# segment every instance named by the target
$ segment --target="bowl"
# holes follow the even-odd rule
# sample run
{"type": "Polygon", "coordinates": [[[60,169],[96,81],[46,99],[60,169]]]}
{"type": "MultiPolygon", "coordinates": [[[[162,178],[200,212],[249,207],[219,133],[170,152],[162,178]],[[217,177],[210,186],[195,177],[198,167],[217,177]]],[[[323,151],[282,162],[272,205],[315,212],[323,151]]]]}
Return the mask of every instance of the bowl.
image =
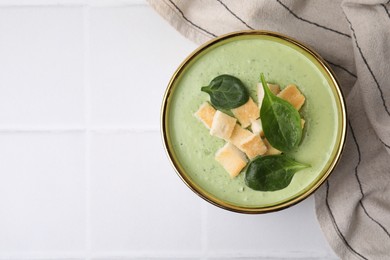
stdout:
{"type": "Polygon", "coordinates": [[[346,129],[346,113],[345,102],[337,80],[329,65],[313,50],[293,38],[275,32],[252,30],[235,32],[220,36],[199,47],[184,60],[173,75],[168,85],[163,99],[161,115],[161,128],[163,143],[169,159],[178,175],[189,188],[203,199],[221,208],[235,212],[253,214],[265,213],[280,210],[296,204],[311,195],[330,176],[341,156],[345,141],[346,129]],[[209,96],[200,90],[202,86],[208,85],[213,78],[222,74],[230,74],[240,79],[249,90],[251,97],[256,100],[256,88],[260,73],[264,73],[268,82],[276,83],[283,87],[291,83],[296,85],[306,97],[306,101],[299,114],[306,120],[302,139],[299,149],[287,155],[297,160],[311,165],[311,167],[297,172],[287,187],[277,191],[255,191],[245,185],[245,172],[234,178],[230,177],[223,168],[214,158],[216,151],[224,145],[225,141],[210,135],[208,129],[193,115],[202,103],[209,100],[209,96]]]}

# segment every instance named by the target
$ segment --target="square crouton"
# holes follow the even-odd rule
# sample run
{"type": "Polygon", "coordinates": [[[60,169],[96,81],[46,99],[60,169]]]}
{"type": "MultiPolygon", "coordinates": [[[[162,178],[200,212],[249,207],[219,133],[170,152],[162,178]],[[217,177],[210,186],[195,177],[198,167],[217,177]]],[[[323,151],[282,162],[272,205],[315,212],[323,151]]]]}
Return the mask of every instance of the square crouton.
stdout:
{"type": "Polygon", "coordinates": [[[255,102],[254,102],[252,98],[249,98],[248,102],[241,106],[233,109],[231,110],[234,115],[238,120],[243,128],[244,128],[248,127],[251,123],[251,119],[256,120],[259,116],[259,109],[255,102]]]}
{"type": "Polygon", "coordinates": [[[195,113],[195,117],[199,119],[208,129],[210,129],[212,124],[213,119],[216,112],[216,111],[208,102],[204,102],[195,113]]]}
{"type": "Polygon", "coordinates": [[[251,120],[251,129],[254,135],[255,134],[259,134],[262,138],[264,135],[261,119],[256,119],[258,120],[251,120]]]}
{"type": "Polygon", "coordinates": [[[285,87],[277,96],[287,101],[292,105],[298,110],[301,108],[305,101],[305,98],[301,93],[296,86],[296,85],[291,84],[285,87]]]}
{"type": "MultiPolygon", "coordinates": [[[[257,91],[258,101],[258,105],[260,108],[264,97],[264,90],[260,81],[257,85],[257,91]]],[[[267,83],[268,87],[274,95],[277,95],[280,91],[280,89],[279,85],[275,84],[267,83]]]]}
{"type": "Polygon", "coordinates": [[[223,147],[218,150],[215,156],[216,161],[218,161],[224,168],[229,174],[232,177],[236,177],[246,165],[247,164],[247,160],[244,153],[240,151],[240,150],[230,143],[226,143],[223,147]]]}
{"type": "Polygon", "coordinates": [[[231,136],[230,137],[227,141],[231,143],[241,150],[240,145],[242,142],[244,140],[251,136],[253,134],[248,130],[243,128],[238,124],[236,124],[233,131],[231,136]]]}
{"type": "Polygon", "coordinates": [[[212,124],[210,130],[210,134],[226,140],[230,137],[236,124],[237,120],[237,119],[234,118],[218,110],[217,110],[213,118],[212,124]]]}
{"type": "Polygon", "coordinates": [[[274,95],[278,95],[280,92],[281,91],[279,85],[275,84],[273,84],[267,83],[269,88],[274,95]]]}
{"type": "Polygon", "coordinates": [[[268,141],[267,139],[263,139],[263,141],[267,148],[267,153],[266,151],[265,155],[278,155],[282,153],[282,152],[271,146],[271,145],[268,141]]]}
{"type": "Polygon", "coordinates": [[[258,102],[258,106],[261,107],[263,99],[264,99],[264,95],[265,95],[263,87],[261,82],[257,83],[257,92],[258,102]]]}
{"type": "Polygon", "coordinates": [[[240,146],[249,158],[252,159],[259,155],[262,155],[266,153],[267,152],[267,148],[263,141],[262,140],[259,135],[252,134],[252,135],[244,140],[243,141],[240,145],[240,146]]]}

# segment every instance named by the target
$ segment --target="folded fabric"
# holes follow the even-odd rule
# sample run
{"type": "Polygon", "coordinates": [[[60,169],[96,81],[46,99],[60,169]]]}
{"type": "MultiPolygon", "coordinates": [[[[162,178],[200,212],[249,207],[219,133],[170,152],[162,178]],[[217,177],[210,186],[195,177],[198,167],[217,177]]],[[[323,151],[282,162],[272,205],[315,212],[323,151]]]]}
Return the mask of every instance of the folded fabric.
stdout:
{"type": "Polygon", "coordinates": [[[345,150],[339,164],[333,174],[315,194],[316,211],[319,222],[330,244],[341,259],[390,259],[390,71],[390,0],[336,0],[332,1],[274,0],[248,0],[244,1],[228,0],[196,0],[192,1],[168,0],[148,0],[151,6],[182,34],[195,42],[200,44],[219,35],[238,30],[258,29],[276,31],[293,37],[311,46],[330,64],[337,75],[346,98],[348,114],[348,132],[345,150]]]}

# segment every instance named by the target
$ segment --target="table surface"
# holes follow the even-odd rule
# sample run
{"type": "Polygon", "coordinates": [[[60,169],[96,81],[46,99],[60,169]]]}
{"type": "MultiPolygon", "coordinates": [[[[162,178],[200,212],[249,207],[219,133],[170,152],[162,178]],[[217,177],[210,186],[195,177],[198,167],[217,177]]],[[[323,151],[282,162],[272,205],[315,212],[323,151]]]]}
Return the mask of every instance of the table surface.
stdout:
{"type": "Polygon", "coordinates": [[[211,259],[337,259],[324,238],[315,215],[313,196],[298,205],[280,212],[263,215],[243,215],[222,210],[205,202],[190,191],[174,172],[163,149],[159,126],[161,101],[166,85],[177,66],[197,46],[179,34],[144,2],[139,0],[0,0],[0,259],[211,259]]]}

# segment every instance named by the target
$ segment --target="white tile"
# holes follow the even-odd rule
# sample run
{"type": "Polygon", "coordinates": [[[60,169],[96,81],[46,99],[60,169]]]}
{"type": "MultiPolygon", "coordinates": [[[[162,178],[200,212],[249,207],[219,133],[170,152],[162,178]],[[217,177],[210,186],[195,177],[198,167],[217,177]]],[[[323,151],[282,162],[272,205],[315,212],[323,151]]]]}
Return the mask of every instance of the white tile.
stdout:
{"type": "Polygon", "coordinates": [[[199,252],[201,245],[200,238],[201,220],[200,199],[183,184],[170,165],[162,147],[160,135],[157,131],[143,133],[126,133],[113,135],[107,134],[94,134],[91,139],[91,242],[92,250],[96,252],[112,252],[119,251],[149,255],[162,253],[172,255],[179,255],[191,252],[199,252]]]}
{"type": "Polygon", "coordinates": [[[41,125],[78,125],[84,122],[83,56],[83,14],[81,8],[17,7],[9,8],[5,7],[0,9],[0,127],[7,127],[41,125]]]}
{"type": "Polygon", "coordinates": [[[164,91],[171,76],[180,63],[196,46],[182,36],[148,6],[132,6],[134,7],[98,8],[92,8],[90,12],[91,68],[91,122],[95,125],[123,125],[127,126],[140,125],[148,127],[159,127],[160,108],[164,91]]]}
{"type": "Polygon", "coordinates": [[[87,1],[89,5],[94,6],[113,6],[128,5],[126,6],[133,5],[148,5],[146,1],[147,0],[81,0],[83,1],[87,1]]]}
{"type": "Polygon", "coordinates": [[[204,260],[339,260],[339,258],[335,257],[328,256],[324,257],[308,256],[303,256],[305,255],[298,256],[294,253],[290,254],[289,255],[289,256],[282,257],[266,256],[243,257],[212,257],[210,258],[208,257],[204,260]]]}
{"type": "Polygon", "coordinates": [[[133,257],[113,256],[115,257],[100,257],[92,258],[92,260],[199,260],[202,258],[198,257],[173,257],[157,256],[151,257],[149,256],[133,257]]]}
{"type": "Polygon", "coordinates": [[[30,6],[28,7],[35,6],[49,6],[68,5],[79,5],[79,6],[84,3],[88,3],[89,0],[0,0],[0,6],[9,7],[19,7],[30,6]]]}
{"type": "Polygon", "coordinates": [[[84,157],[85,145],[84,134],[80,133],[67,134],[29,133],[22,133],[12,134],[0,133],[0,140],[0,231],[0,255],[9,253],[24,254],[34,252],[79,251],[85,249],[85,190],[84,157]]]}
{"type": "Polygon", "coordinates": [[[59,6],[57,5],[66,6],[79,6],[83,5],[102,6],[108,6],[131,5],[147,5],[146,0],[0,0],[0,6],[7,6],[5,7],[14,6],[43,6],[41,5],[50,6],[59,6]]]}
{"type": "Polygon", "coordinates": [[[321,231],[314,212],[314,199],[311,197],[292,207],[278,212],[259,215],[246,215],[228,212],[212,206],[208,207],[207,240],[207,250],[210,255],[225,256],[240,256],[245,255],[249,256],[286,258],[290,257],[324,257],[333,256],[333,253],[329,247],[321,231]]]}

